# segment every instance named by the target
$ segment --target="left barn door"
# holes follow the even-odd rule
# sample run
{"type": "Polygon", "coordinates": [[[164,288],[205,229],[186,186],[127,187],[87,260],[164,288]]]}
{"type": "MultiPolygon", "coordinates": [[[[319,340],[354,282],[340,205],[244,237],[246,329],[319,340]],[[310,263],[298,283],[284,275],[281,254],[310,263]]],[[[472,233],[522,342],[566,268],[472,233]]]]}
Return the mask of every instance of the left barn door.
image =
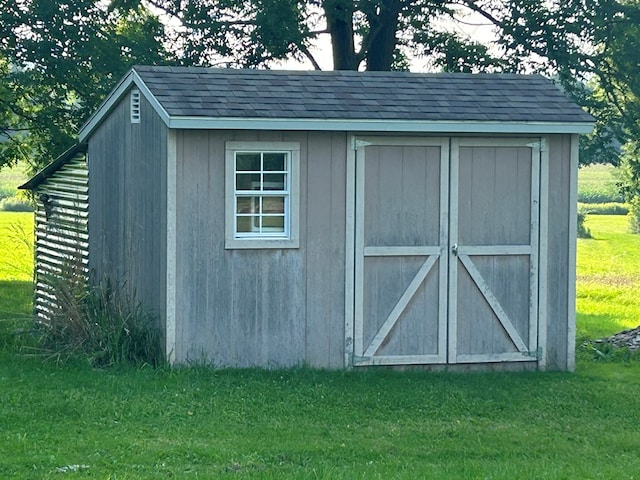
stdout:
{"type": "Polygon", "coordinates": [[[358,139],[356,145],[356,194],[354,350],[353,365],[443,363],[447,362],[447,293],[448,249],[449,139],[378,138],[372,139],[358,139]]]}

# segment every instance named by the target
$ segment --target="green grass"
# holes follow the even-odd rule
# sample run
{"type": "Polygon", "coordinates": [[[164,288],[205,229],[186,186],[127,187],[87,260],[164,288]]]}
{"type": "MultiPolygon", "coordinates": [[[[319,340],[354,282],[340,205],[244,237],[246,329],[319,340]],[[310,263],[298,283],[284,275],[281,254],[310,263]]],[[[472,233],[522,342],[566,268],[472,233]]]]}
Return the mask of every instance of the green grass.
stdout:
{"type": "MultiPolygon", "coordinates": [[[[640,408],[640,362],[599,363],[580,360],[576,373],[461,374],[379,371],[330,372],[302,369],[282,371],[191,369],[93,369],[84,364],[54,365],[9,348],[0,348],[0,479],[26,479],[98,478],[105,479],[208,478],[386,479],[390,478],[477,479],[603,479],[640,477],[640,408]]],[[[638,274],[638,238],[624,233],[623,217],[597,217],[588,220],[596,239],[579,242],[579,295],[585,296],[585,287],[600,288],[600,297],[588,305],[579,297],[579,327],[592,337],[603,327],[584,322],[584,315],[596,310],[614,312],[617,304],[631,301],[621,293],[611,297],[606,291],[638,274]]],[[[30,314],[28,272],[0,266],[0,323],[13,316],[30,314]]],[[[29,231],[31,215],[0,213],[0,241],[5,238],[6,226],[21,221],[29,231]]],[[[2,254],[17,247],[4,240],[2,254]]],[[[612,312],[607,329],[618,328],[612,312]]]]}
{"type": "Polygon", "coordinates": [[[33,213],[0,212],[0,349],[13,341],[15,329],[22,328],[30,318],[33,288],[32,284],[33,272],[33,213]]]}
{"type": "Polygon", "coordinates": [[[577,278],[577,338],[598,338],[612,334],[626,328],[632,328],[640,325],[640,253],[640,236],[627,234],[628,223],[627,216],[588,216],[585,225],[591,232],[593,239],[578,239],[577,278]]]}
{"type": "Polygon", "coordinates": [[[640,467],[637,395],[640,390],[640,364],[605,366],[595,364],[574,374],[539,373],[527,374],[430,374],[414,372],[329,372],[305,370],[281,371],[218,371],[199,368],[175,371],[130,370],[98,371],[77,367],[59,368],[29,360],[4,359],[5,370],[0,376],[0,477],[29,479],[64,478],[324,478],[328,479],[379,478],[483,478],[510,479],[637,478],[640,467]],[[69,465],[86,465],[79,473],[62,475],[57,470],[69,465]]]}

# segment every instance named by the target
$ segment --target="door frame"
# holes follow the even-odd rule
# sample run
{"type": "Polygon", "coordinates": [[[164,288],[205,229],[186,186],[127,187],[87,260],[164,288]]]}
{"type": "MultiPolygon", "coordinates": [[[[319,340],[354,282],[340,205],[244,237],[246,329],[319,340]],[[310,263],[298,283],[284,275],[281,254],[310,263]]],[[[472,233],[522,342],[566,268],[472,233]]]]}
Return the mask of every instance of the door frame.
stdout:
{"type": "Polygon", "coordinates": [[[447,292],[445,287],[448,268],[449,176],[450,141],[448,137],[420,137],[377,136],[373,137],[353,137],[351,143],[351,161],[353,169],[352,176],[348,174],[348,188],[353,185],[353,193],[348,192],[348,197],[354,198],[354,203],[348,207],[347,219],[352,218],[352,223],[347,225],[347,232],[354,231],[352,239],[348,238],[347,259],[347,277],[352,278],[351,285],[347,284],[347,305],[352,304],[352,311],[345,324],[345,350],[349,365],[379,365],[430,364],[447,363],[447,292]],[[419,146],[440,148],[439,236],[438,245],[415,247],[406,246],[364,247],[364,219],[363,210],[365,195],[365,158],[364,149],[368,146],[399,146],[404,147],[419,146]],[[403,256],[414,255],[426,257],[425,261],[408,287],[373,340],[374,348],[364,345],[363,322],[363,284],[357,280],[363,280],[364,268],[364,258],[368,256],[403,256]],[[438,332],[438,354],[393,356],[375,355],[382,341],[391,330],[396,321],[432,268],[436,255],[438,259],[438,332]],[[353,271],[349,270],[353,264],[353,271]]]}
{"type": "MultiPolygon", "coordinates": [[[[542,252],[541,240],[546,237],[546,215],[542,214],[542,198],[547,196],[547,188],[542,187],[544,157],[549,158],[542,153],[546,151],[546,141],[541,138],[526,137],[498,138],[455,137],[451,139],[450,182],[450,213],[449,236],[450,247],[456,243],[456,258],[450,260],[448,281],[449,299],[449,310],[448,363],[481,363],[539,361],[546,346],[546,337],[541,340],[540,331],[546,331],[545,305],[541,301],[541,280],[546,278],[546,254],[542,252]],[[460,160],[459,147],[531,147],[531,193],[530,206],[529,245],[457,246],[459,221],[458,210],[458,189],[460,160]],[[457,313],[457,274],[459,268],[465,268],[518,350],[511,353],[457,354],[457,327],[459,320],[457,313]],[[470,257],[477,255],[518,255],[529,254],[529,330],[524,338],[520,337],[513,327],[507,315],[476,269],[470,257]],[[541,223],[544,218],[545,236],[541,235],[541,223]]],[[[546,253],[546,242],[543,249],[546,253]]]]}
{"type": "MultiPolygon", "coordinates": [[[[451,170],[451,161],[453,145],[486,145],[497,146],[502,142],[530,146],[532,150],[532,155],[540,155],[537,185],[532,182],[532,194],[537,191],[538,199],[537,217],[538,225],[536,238],[537,244],[537,303],[536,307],[537,319],[537,357],[531,360],[536,360],[539,368],[544,369],[546,365],[547,321],[547,268],[548,209],[549,187],[549,163],[548,140],[545,136],[527,137],[473,137],[449,136],[444,137],[378,136],[361,136],[348,133],[346,149],[346,186],[345,313],[344,356],[345,367],[349,368],[355,365],[364,365],[385,364],[384,362],[353,362],[356,351],[356,341],[362,343],[361,332],[355,333],[356,300],[361,299],[362,292],[356,293],[356,280],[357,258],[356,245],[361,244],[362,226],[358,227],[357,223],[356,207],[364,201],[362,188],[356,188],[363,183],[364,171],[362,167],[364,160],[358,158],[357,151],[369,145],[442,146],[442,154],[446,153],[445,168],[441,168],[441,222],[446,220],[446,227],[439,233],[447,239],[439,242],[445,245],[446,251],[440,253],[441,263],[446,265],[447,273],[446,285],[451,281],[449,277],[450,233],[450,193],[451,177],[455,174],[451,170]],[[447,199],[442,200],[443,190],[447,192],[447,199]]],[[[449,299],[445,302],[447,342],[453,337],[453,332],[449,332],[450,316],[448,309],[449,299]]],[[[444,362],[452,363],[456,356],[450,355],[448,342],[444,362]]],[[[513,361],[509,359],[497,359],[497,361],[513,361]]],[[[399,364],[390,360],[387,364],[399,364]]],[[[446,288],[445,295],[449,295],[446,288]]]]}

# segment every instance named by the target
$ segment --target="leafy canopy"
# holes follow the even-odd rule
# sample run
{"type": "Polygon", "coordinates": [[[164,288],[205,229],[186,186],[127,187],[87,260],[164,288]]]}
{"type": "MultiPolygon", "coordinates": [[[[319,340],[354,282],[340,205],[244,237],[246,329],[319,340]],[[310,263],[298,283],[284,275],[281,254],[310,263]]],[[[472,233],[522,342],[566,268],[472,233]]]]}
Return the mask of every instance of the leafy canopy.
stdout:
{"type": "Polygon", "coordinates": [[[322,38],[329,38],[334,69],[407,70],[411,59],[419,59],[432,70],[476,72],[481,71],[538,72],[555,77],[565,90],[598,117],[595,134],[583,142],[583,158],[588,162],[601,161],[616,162],[620,149],[638,130],[638,66],[640,9],[636,0],[181,0],[5,0],[0,19],[0,166],[24,158],[46,163],[73,143],[77,129],[132,64],[224,65],[238,67],[271,67],[284,60],[307,61],[320,68],[313,49],[322,38]],[[492,37],[485,40],[471,38],[463,32],[482,22],[492,37]]]}

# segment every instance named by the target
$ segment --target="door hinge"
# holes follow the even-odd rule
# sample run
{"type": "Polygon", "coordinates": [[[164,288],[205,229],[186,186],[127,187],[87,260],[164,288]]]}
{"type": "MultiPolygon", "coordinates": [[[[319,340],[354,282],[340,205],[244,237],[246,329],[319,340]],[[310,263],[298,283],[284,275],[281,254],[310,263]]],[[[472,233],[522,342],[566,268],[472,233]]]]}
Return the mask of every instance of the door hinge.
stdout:
{"type": "Polygon", "coordinates": [[[539,361],[542,357],[542,350],[539,346],[536,350],[523,352],[522,351],[523,355],[534,358],[539,361]]]}
{"type": "Polygon", "coordinates": [[[356,365],[364,363],[368,363],[370,361],[371,357],[367,356],[363,356],[352,354],[351,357],[351,365],[356,365]]]}
{"type": "Polygon", "coordinates": [[[536,149],[540,152],[546,152],[547,150],[547,143],[546,139],[541,139],[541,140],[527,144],[527,146],[531,148],[536,149]]]}
{"type": "Polygon", "coordinates": [[[372,142],[364,141],[366,140],[361,140],[354,136],[354,137],[351,138],[351,147],[352,149],[357,151],[361,148],[372,145],[372,142]]]}

